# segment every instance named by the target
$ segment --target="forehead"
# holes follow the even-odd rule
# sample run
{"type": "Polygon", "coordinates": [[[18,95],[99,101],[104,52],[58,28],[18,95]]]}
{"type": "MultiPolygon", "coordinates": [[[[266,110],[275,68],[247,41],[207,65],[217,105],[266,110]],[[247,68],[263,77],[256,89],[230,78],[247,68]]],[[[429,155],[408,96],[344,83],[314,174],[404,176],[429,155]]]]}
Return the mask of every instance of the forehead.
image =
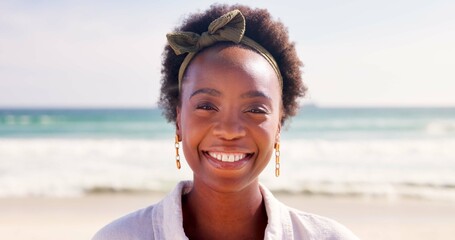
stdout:
{"type": "Polygon", "coordinates": [[[206,49],[197,54],[187,67],[182,83],[182,90],[189,87],[195,87],[196,85],[207,84],[212,85],[222,83],[239,84],[243,87],[248,86],[265,88],[262,90],[275,91],[281,93],[281,89],[278,78],[273,68],[267,60],[261,55],[254,50],[238,45],[231,45],[221,44],[206,49]],[[237,82],[238,79],[242,81],[237,82]]]}

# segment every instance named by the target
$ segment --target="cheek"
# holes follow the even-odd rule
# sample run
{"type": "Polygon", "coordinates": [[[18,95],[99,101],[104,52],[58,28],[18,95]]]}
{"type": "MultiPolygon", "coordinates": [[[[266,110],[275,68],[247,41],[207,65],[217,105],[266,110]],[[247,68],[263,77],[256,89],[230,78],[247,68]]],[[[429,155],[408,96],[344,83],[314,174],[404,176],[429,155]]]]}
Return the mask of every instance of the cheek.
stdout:
{"type": "Polygon", "coordinates": [[[279,130],[281,123],[280,125],[281,113],[281,108],[278,109],[280,110],[273,112],[273,113],[268,120],[263,122],[260,127],[264,129],[271,135],[274,137],[275,137],[279,130]]]}
{"type": "Polygon", "coordinates": [[[182,145],[185,155],[185,157],[189,158],[195,154],[195,150],[197,150],[199,145],[207,134],[210,124],[198,117],[187,109],[182,109],[181,120],[182,145]]]}
{"type": "Polygon", "coordinates": [[[183,112],[182,115],[182,137],[185,141],[186,142],[193,140],[197,137],[198,133],[199,131],[200,133],[198,121],[195,121],[194,116],[191,116],[191,114],[187,112],[183,112]]]}
{"type": "Polygon", "coordinates": [[[268,156],[272,152],[273,152],[275,142],[276,142],[278,130],[279,130],[278,126],[278,118],[275,119],[277,120],[271,121],[267,121],[258,126],[255,131],[251,131],[256,137],[258,144],[263,149],[264,149],[268,156]]]}
{"type": "Polygon", "coordinates": [[[202,132],[200,128],[198,128],[198,122],[193,119],[195,118],[190,115],[182,115],[182,140],[181,145],[183,154],[190,168],[194,171],[198,170],[197,169],[199,157],[198,147],[203,137],[202,132]]]}

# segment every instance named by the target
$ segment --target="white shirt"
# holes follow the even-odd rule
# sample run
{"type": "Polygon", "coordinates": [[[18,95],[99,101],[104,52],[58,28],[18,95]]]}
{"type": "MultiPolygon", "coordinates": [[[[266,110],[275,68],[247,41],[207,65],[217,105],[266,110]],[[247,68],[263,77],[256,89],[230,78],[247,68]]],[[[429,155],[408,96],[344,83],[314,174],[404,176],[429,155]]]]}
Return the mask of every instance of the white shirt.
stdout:
{"type": "MultiPolygon", "coordinates": [[[[182,211],[181,203],[182,195],[188,193],[192,187],[192,181],[184,181],[179,183],[173,191],[157,204],[148,207],[134,212],[114,221],[98,231],[92,240],[156,240],[168,239],[173,240],[188,239],[184,233],[182,211]]],[[[274,239],[291,240],[359,240],[354,234],[342,225],[330,219],[323,217],[307,213],[288,207],[277,200],[268,189],[261,185],[260,188],[264,200],[268,221],[264,239],[270,240],[274,239]]]]}

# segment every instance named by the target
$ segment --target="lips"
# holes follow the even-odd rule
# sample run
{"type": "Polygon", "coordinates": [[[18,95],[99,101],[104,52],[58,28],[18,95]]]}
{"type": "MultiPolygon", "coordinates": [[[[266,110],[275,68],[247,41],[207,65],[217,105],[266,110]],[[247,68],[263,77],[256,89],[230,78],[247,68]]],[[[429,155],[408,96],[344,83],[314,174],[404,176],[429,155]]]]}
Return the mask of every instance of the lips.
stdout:
{"type": "Polygon", "coordinates": [[[207,154],[213,158],[222,162],[235,162],[243,160],[249,157],[252,154],[240,153],[235,153],[217,152],[206,152],[207,154]]]}

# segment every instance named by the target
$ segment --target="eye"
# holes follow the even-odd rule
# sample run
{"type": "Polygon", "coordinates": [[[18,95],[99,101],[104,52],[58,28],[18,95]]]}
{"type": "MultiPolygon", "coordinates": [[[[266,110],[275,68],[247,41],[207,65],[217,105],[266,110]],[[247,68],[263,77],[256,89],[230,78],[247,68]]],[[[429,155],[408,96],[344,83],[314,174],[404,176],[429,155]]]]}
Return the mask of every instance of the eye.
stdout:
{"type": "Polygon", "coordinates": [[[213,104],[209,103],[201,103],[196,106],[196,109],[208,111],[217,111],[216,105],[215,107],[213,104]]]}
{"type": "Polygon", "coordinates": [[[262,107],[253,107],[249,109],[246,112],[254,114],[269,114],[269,112],[266,108],[262,107]]]}

